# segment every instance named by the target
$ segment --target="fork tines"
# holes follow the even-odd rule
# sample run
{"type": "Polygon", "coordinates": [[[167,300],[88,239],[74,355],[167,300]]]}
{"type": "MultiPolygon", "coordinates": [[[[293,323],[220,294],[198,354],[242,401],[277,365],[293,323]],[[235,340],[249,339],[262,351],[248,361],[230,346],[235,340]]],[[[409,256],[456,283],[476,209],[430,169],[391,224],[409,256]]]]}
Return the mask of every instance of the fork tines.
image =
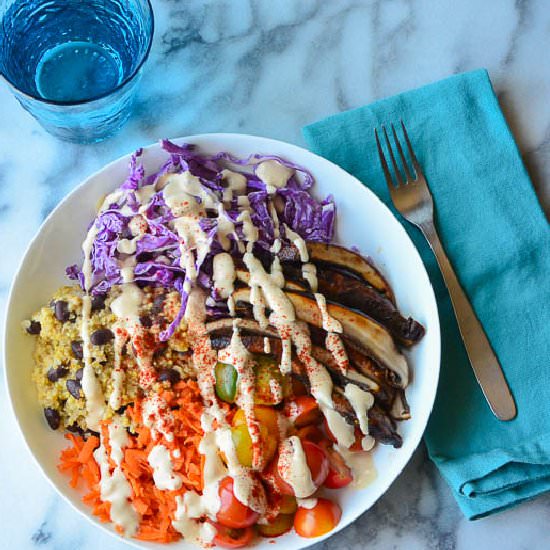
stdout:
{"type": "Polygon", "coordinates": [[[410,171],[409,166],[402,147],[393,124],[391,124],[391,128],[396,149],[400,158],[402,168],[400,169],[396,160],[392,146],[385,126],[382,126],[387,149],[389,153],[396,181],[393,180],[382,147],[377,130],[375,128],[375,134],[378,152],[382,166],[388,185],[399,187],[405,184],[415,181],[422,172],[413,150],[403,121],[401,121],[401,126],[409,155],[414,171],[414,176],[410,171]],[[405,179],[403,179],[402,170],[404,173],[405,179]]]}

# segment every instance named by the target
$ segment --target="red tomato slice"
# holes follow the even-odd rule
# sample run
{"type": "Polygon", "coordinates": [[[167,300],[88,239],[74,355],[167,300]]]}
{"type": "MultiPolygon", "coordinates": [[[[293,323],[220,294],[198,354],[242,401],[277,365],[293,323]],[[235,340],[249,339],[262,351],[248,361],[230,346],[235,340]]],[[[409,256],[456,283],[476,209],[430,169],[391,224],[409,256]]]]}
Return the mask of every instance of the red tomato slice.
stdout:
{"type": "Polygon", "coordinates": [[[217,521],[223,526],[235,529],[240,529],[248,527],[254,524],[259,519],[259,514],[243,504],[235,497],[233,490],[233,478],[227,477],[221,481],[219,486],[220,506],[217,516],[217,521]]]}
{"type": "Polygon", "coordinates": [[[254,536],[254,531],[252,527],[247,527],[243,529],[235,529],[226,527],[220,524],[212,523],[218,529],[213,541],[216,545],[226,548],[239,548],[247,546],[251,543],[254,536]]]}
{"type": "Polygon", "coordinates": [[[323,447],[327,456],[329,463],[329,469],[327,477],[324,483],[324,486],[330,489],[338,489],[349,485],[353,480],[351,469],[346,464],[342,456],[335,450],[327,446],[323,447]]]}
{"type": "Polygon", "coordinates": [[[293,400],[286,403],[284,410],[286,416],[293,420],[295,426],[298,428],[311,424],[315,424],[320,420],[321,414],[316,400],[310,396],[297,396],[293,400]]]}
{"type": "Polygon", "coordinates": [[[319,487],[323,484],[328,474],[329,464],[325,451],[318,445],[310,441],[304,440],[302,444],[306,457],[307,464],[310,470],[312,479],[314,484],[319,487]]]}
{"type": "Polygon", "coordinates": [[[319,537],[329,532],[339,523],[341,516],[341,510],[339,506],[330,500],[322,498],[318,498],[315,506],[311,509],[299,507],[294,518],[294,527],[298,535],[308,538],[319,537]]]}
{"type": "Polygon", "coordinates": [[[264,479],[272,486],[277,493],[284,495],[294,496],[294,492],[291,486],[283,480],[279,473],[278,469],[278,465],[279,455],[277,454],[264,471],[263,474],[264,479]]]}

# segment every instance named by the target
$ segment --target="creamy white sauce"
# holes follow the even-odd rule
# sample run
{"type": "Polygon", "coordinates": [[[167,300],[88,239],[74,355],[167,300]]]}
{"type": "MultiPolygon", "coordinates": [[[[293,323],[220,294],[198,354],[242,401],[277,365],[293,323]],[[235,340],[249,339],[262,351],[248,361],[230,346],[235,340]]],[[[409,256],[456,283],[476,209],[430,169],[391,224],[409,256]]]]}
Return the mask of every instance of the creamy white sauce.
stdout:
{"type": "Polygon", "coordinates": [[[318,500],[315,498],[309,498],[305,499],[301,498],[297,498],[297,505],[302,508],[309,509],[314,509],[317,504],[318,500]]]}
{"type": "Polygon", "coordinates": [[[353,426],[346,421],[344,417],[335,410],[327,405],[321,404],[320,407],[326,419],[330,431],[337,441],[340,446],[348,448],[355,442],[355,431],[353,426]]]}
{"type": "Polygon", "coordinates": [[[153,185],[146,185],[134,191],[137,201],[143,206],[145,210],[151,198],[156,191],[155,186],[153,185]]]}
{"type": "Polygon", "coordinates": [[[328,312],[326,300],[323,294],[319,293],[315,293],[314,295],[318,306],[322,316],[322,323],[323,329],[329,333],[337,333],[341,334],[343,330],[341,323],[337,320],[332,317],[328,312]]]}
{"type": "Polygon", "coordinates": [[[341,337],[339,333],[331,332],[327,334],[325,340],[325,344],[326,348],[332,355],[334,359],[342,374],[347,374],[348,367],[349,365],[349,361],[346,350],[341,337]]]}
{"type": "Polygon", "coordinates": [[[111,310],[117,318],[127,320],[136,320],[139,314],[139,307],[141,304],[143,297],[143,292],[137,285],[133,284],[122,285],[120,294],[116,299],[111,302],[111,310]]]}
{"type": "Polygon", "coordinates": [[[231,317],[235,317],[236,314],[235,303],[233,296],[232,295],[228,297],[227,302],[228,310],[231,317]]]}
{"type": "Polygon", "coordinates": [[[224,250],[229,250],[231,245],[231,240],[229,239],[229,235],[232,235],[236,241],[238,241],[238,237],[235,230],[235,226],[232,220],[226,213],[223,207],[223,203],[218,205],[217,230],[217,237],[224,250]]]}
{"type": "Polygon", "coordinates": [[[271,353],[271,348],[270,341],[269,337],[264,337],[263,342],[263,346],[264,354],[268,355],[269,354],[271,353]]]}
{"type": "Polygon", "coordinates": [[[207,522],[200,523],[193,518],[201,516],[193,516],[192,512],[189,508],[187,502],[192,498],[193,492],[188,492],[181,496],[176,496],[176,502],[177,506],[172,523],[172,526],[180,533],[186,541],[201,545],[208,544],[212,542],[217,532],[214,526],[207,522]]]}
{"type": "Polygon", "coordinates": [[[286,236],[298,250],[300,258],[303,263],[307,263],[309,260],[309,254],[305,240],[299,235],[295,232],[286,224],[284,224],[286,236]]]}
{"type": "Polygon", "coordinates": [[[173,417],[166,403],[157,394],[153,394],[146,397],[143,401],[142,417],[144,425],[151,429],[151,434],[154,440],[160,434],[169,442],[173,441],[174,435],[172,431],[173,423],[173,417]]]}
{"type": "Polygon", "coordinates": [[[140,215],[136,215],[129,222],[128,226],[133,236],[136,237],[141,236],[146,233],[148,227],[148,223],[144,217],[140,215]]]}
{"type": "Polygon", "coordinates": [[[218,290],[219,294],[222,299],[228,299],[233,291],[235,278],[236,278],[235,268],[232,256],[227,253],[218,253],[213,260],[213,277],[214,287],[218,290]]]}
{"type": "Polygon", "coordinates": [[[292,369],[292,342],[290,338],[284,338],[281,340],[282,346],[282,350],[280,368],[281,373],[286,374],[290,373],[292,369]]]}
{"type": "Polygon", "coordinates": [[[349,487],[360,489],[364,488],[370,484],[376,477],[376,470],[373,462],[372,453],[364,451],[351,451],[343,446],[334,445],[334,449],[339,452],[347,466],[349,467],[352,473],[353,480],[349,487]]]}
{"type": "Polygon", "coordinates": [[[83,344],[83,359],[84,363],[83,374],[81,384],[86,403],[87,416],[86,421],[88,428],[99,432],[99,424],[103,417],[105,410],[105,400],[102,388],[100,382],[96,376],[92,363],[90,334],[88,326],[91,312],[91,297],[88,295],[83,296],[82,315],[81,336],[83,344]]]}
{"type": "Polygon", "coordinates": [[[124,254],[133,254],[136,252],[138,237],[134,237],[131,239],[120,239],[117,245],[117,251],[124,254]]]}
{"type": "Polygon", "coordinates": [[[178,490],[182,484],[182,478],[178,474],[173,472],[173,464],[171,459],[169,450],[162,444],[158,444],[153,447],[148,456],[148,461],[153,470],[153,479],[156,487],[161,490],[167,490],[171,491],[178,490]]]}
{"type": "Polygon", "coordinates": [[[238,194],[242,194],[246,192],[247,184],[247,179],[242,173],[234,172],[228,169],[224,169],[221,173],[222,180],[226,183],[227,187],[226,189],[234,193],[238,194]]]}
{"type": "Polygon", "coordinates": [[[295,172],[294,170],[285,166],[276,160],[266,160],[257,165],[255,172],[259,179],[265,183],[267,193],[272,194],[278,189],[285,187],[289,179],[295,172]]]}
{"type": "Polygon", "coordinates": [[[306,498],[313,494],[317,489],[312,479],[311,472],[307,464],[306,457],[300,439],[296,436],[291,436],[283,441],[280,447],[280,455],[278,465],[278,472],[282,479],[291,486],[297,498],[306,498]]]}
{"type": "Polygon", "coordinates": [[[317,269],[315,265],[311,263],[303,263],[302,268],[302,276],[309,284],[312,292],[316,293],[318,288],[317,269]]]}
{"type": "Polygon", "coordinates": [[[364,436],[362,443],[362,448],[365,450],[370,450],[374,445],[374,438],[369,435],[368,418],[368,410],[374,405],[374,396],[370,393],[363,390],[356,385],[350,383],[345,386],[344,393],[345,396],[354,410],[355,413],[359,422],[359,426],[364,436]]]}
{"type": "Polygon", "coordinates": [[[251,253],[253,245],[259,238],[259,233],[258,229],[252,222],[249,210],[243,210],[237,218],[237,222],[241,222],[243,224],[242,227],[244,238],[247,242],[247,248],[246,246],[247,253],[251,253]]]}
{"type": "Polygon", "coordinates": [[[99,465],[101,477],[100,482],[101,500],[110,502],[110,513],[111,519],[116,525],[120,526],[126,536],[132,536],[137,532],[140,517],[129,500],[132,495],[131,487],[120,467],[123,457],[123,449],[127,444],[128,438],[125,428],[120,424],[118,419],[114,418],[108,428],[111,451],[110,457],[116,465],[112,473],[107,452],[102,440],[100,445],[93,453],[95,461],[99,465]]]}
{"type": "Polygon", "coordinates": [[[250,287],[260,287],[269,307],[280,322],[291,322],[295,320],[295,312],[292,304],[279,285],[279,280],[266,272],[259,260],[249,252],[244,254],[243,260],[250,273],[250,287]]]}
{"type": "Polygon", "coordinates": [[[259,322],[260,328],[265,329],[268,325],[268,320],[265,313],[266,305],[260,285],[252,285],[250,292],[250,301],[253,307],[253,315],[255,319],[259,322]]]}

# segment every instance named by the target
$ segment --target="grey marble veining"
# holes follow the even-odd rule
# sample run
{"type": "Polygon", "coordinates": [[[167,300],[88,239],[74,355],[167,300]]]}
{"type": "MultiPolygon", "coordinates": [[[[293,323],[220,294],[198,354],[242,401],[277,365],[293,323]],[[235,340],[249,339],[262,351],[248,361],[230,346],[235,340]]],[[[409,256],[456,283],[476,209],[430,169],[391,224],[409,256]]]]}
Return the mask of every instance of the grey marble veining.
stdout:
{"type": "MultiPolygon", "coordinates": [[[[163,137],[218,131],[251,133],[303,144],[299,128],[324,116],[442,78],[453,73],[483,66],[488,68],[505,113],[514,132],[543,206],[550,212],[550,12],[548,1],[476,0],[386,0],[377,2],[344,0],[158,0],[154,2],[157,28],[152,53],[145,71],[135,114],[119,135],[106,142],[86,147],[57,142],[23,111],[3,84],[0,88],[0,311],[4,308],[10,281],[25,247],[46,215],[81,179],[122,154],[163,137]]],[[[421,447],[398,479],[374,507],[349,528],[317,547],[347,549],[494,549],[505,550],[550,548],[550,496],[546,495],[504,513],[474,523],[464,520],[448,489],[421,447]]],[[[56,495],[28,455],[8,407],[3,379],[0,383],[0,549],[120,549],[128,547],[93,528],[56,495]]]]}

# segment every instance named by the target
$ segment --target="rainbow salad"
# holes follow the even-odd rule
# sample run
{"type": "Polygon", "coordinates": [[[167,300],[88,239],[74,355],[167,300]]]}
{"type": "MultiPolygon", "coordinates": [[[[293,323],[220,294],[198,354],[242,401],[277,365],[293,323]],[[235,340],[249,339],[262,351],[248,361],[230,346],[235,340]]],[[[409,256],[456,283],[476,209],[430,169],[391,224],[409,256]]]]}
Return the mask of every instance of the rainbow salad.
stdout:
{"type": "Polygon", "coordinates": [[[203,545],[235,548],[249,545],[257,537],[275,537],[294,529],[301,537],[316,537],[331,531],[341,519],[337,488],[366,486],[375,476],[371,455],[376,444],[402,446],[396,423],[410,417],[405,394],[410,371],[402,351],[422,339],[424,327],[398,311],[391,287],[372,262],[358,252],[332,243],[336,211],[332,196],[320,202],[309,193],[315,181],[307,169],[272,154],[254,154],[243,160],[225,152],[209,156],[190,144],[180,145],[164,140],[165,162],[154,174],[144,172],[141,149],[132,156],[128,178],[103,200],[82,244],[83,261],[66,269],[74,283],[58,289],[51,301],[23,323],[26,331],[36,337],[34,380],[48,426],[64,432],[70,445],[61,452],[59,468],[101,521],[112,522],[122,536],[167,543],[183,539],[203,545]]]}

